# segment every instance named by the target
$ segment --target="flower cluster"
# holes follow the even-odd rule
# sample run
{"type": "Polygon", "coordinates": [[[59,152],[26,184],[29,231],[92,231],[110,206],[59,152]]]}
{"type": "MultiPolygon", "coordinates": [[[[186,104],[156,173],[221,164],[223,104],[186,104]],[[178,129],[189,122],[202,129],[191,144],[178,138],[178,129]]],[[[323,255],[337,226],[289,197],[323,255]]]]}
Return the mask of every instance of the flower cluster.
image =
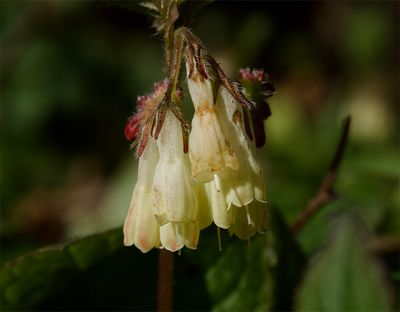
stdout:
{"type": "MultiPolygon", "coordinates": [[[[231,235],[235,235],[245,241],[258,232],[266,231],[267,210],[264,180],[261,168],[256,156],[256,136],[252,121],[252,114],[238,101],[237,94],[243,97],[246,90],[237,88],[232,82],[221,83],[209,69],[205,58],[194,56],[189,49],[186,58],[187,84],[192,102],[195,109],[189,132],[175,103],[170,104],[163,102],[169,95],[169,85],[167,81],[156,84],[153,94],[138,98],[138,111],[129,119],[125,129],[125,134],[128,140],[134,140],[138,147],[139,162],[137,183],[134,189],[131,202],[124,226],[124,245],[136,245],[144,253],[155,247],[175,251],[179,250],[184,246],[196,250],[200,231],[213,223],[219,228],[227,229],[231,235]],[[156,124],[162,125],[156,135],[156,124]]],[[[241,74],[243,79],[265,81],[263,72],[247,70],[241,74]]],[[[174,102],[180,99],[182,92],[176,92],[174,102]]]]}

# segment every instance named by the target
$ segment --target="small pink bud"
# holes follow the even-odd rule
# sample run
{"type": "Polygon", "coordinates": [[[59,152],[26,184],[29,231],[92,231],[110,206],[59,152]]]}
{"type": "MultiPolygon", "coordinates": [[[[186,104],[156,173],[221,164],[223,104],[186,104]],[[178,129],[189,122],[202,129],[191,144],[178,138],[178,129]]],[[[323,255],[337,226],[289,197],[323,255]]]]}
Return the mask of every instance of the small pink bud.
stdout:
{"type": "Polygon", "coordinates": [[[265,79],[265,74],[263,70],[261,69],[257,70],[259,69],[253,69],[253,75],[254,79],[261,82],[262,81],[265,79]]]}
{"type": "Polygon", "coordinates": [[[248,68],[243,68],[239,70],[241,77],[245,80],[251,80],[252,78],[252,76],[250,68],[246,67],[248,68]]]}
{"type": "Polygon", "coordinates": [[[257,69],[243,68],[245,69],[240,69],[240,73],[241,77],[243,80],[252,81],[256,81],[261,82],[266,79],[266,76],[263,69],[257,69]]]}

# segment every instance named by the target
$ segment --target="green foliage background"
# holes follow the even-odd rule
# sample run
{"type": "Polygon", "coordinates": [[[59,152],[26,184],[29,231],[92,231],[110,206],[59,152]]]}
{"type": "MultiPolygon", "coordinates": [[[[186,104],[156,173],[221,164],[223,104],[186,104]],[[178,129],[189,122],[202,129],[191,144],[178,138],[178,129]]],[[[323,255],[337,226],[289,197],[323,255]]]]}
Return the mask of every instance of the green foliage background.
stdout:
{"type": "MultiPolygon", "coordinates": [[[[216,230],[212,227],[202,232],[198,251],[185,250],[175,258],[174,310],[256,311],[267,310],[329,311],[386,311],[399,309],[399,248],[400,226],[399,167],[399,30],[399,6],[397,2],[233,2],[217,1],[204,6],[195,17],[192,28],[227,72],[234,77],[241,66],[263,67],[269,72],[278,92],[271,100],[272,116],[266,123],[267,145],[259,152],[264,167],[271,212],[271,230],[248,243],[222,235],[223,251],[218,253],[216,230]],[[350,139],[335,187],[336,197],[294,238],[288,228],[317,190],[334,152],[342,118],[350,112],[353,118],[350,139]]],[[[153,82],[164,78],[162,41],[150,28],[151,19],[137,9],[137,2],[129,1],[1,1],[0,6],[1,60],[1,156],[0,309],[5,310],[152,310],[156,309],[157,250],[144,255],[136,249],[123,247],[121,227],[136,178],[136,159],[123,136],[124,123],[134,109],[136,96],[151,91],[153,82]]],[[[180,23],[186,23],[198,4],[182,3],[180,23]]]]}

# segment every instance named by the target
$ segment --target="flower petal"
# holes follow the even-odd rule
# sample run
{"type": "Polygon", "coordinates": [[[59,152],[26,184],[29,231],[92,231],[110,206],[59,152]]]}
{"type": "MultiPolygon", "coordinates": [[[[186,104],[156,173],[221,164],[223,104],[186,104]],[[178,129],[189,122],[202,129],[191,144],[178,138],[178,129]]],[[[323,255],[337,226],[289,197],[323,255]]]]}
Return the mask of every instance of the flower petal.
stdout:
{"type": "Polygon", "coordinates": [[[173,252],[179,250],[184,246],[193,249],[197,249],[197,245],[199,236],[199,230],[198,225],[194,222],[188,223],[184,223],[168,222],[160,227],[160,236],[162,247],[168,250],[173,252]]]}
{"type": "Polygon", "coordinates": [[[160,226],[168,222],[192,222],[196,220],[197,216],[197,200],[195,191],[190,176],[189,160],[183,149],[183,143],[182,128],[180,123],[176,117],[169,111],[166,115],[163,127],[158,138],[157,142],[160,158],[156,168],[153,184],[155,213],[160,226]]]}
{"type": "Polygon", "coordinates": [[[127,246],[134,245],[140,249],[144,253],[160,245],[159,232],[159,227],[154,216],[152,208],[153,203],[152,192],[144,189],[137,185],[135,186],[129,210],[124,225],[124,245],[127,246]]]}
{"type": "MultiPolygon", "coordinates": [[[[224,229],[226,229],[230,227],[233,221],[232,214],[232,210],[228,209],[228,205],[226,203],[224,195],[220,189],[219,190],[218,184],[214,179],[213,181],[203,184],[198,188],[203,188],[201,192],[203,197],[202,206],[199,206],[199,211],[204,210],[209,211],[212,216],[212,219],[216,225],[224,229]]],[[[206,227],[200,223],[200,228],[206,227]]]]}

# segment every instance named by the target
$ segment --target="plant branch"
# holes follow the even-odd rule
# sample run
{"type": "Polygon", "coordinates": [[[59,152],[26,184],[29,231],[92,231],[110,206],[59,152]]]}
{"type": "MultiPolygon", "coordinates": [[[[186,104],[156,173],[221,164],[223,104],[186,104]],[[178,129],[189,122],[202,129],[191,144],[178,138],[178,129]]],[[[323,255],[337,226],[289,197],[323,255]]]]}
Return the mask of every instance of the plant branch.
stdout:
{"type": "Polygon", "coordinates": [[[344,124],[341,136],[334,157],[324,178],[316,195],[309,201],[307,206],[300,214],[292,225],[291,228],[293,234],[297,234],[303,227],[319,210],[323,205],[329,202],[333,199],[333,188],[337,175],[338,169],[342,160],[345,149],[347,144],[349,133],[351,121],[351,117],[347,116],[344,121],[344,124]]]}
{"type": "Polygon", "coordinates": [[[172,286],[174,263],[174,254],[169,251],[164,249],[160,249],[159,252],[158,280],[157,310],[158,311],[172,311],[172,306],[173,284],[172,286]]]}

